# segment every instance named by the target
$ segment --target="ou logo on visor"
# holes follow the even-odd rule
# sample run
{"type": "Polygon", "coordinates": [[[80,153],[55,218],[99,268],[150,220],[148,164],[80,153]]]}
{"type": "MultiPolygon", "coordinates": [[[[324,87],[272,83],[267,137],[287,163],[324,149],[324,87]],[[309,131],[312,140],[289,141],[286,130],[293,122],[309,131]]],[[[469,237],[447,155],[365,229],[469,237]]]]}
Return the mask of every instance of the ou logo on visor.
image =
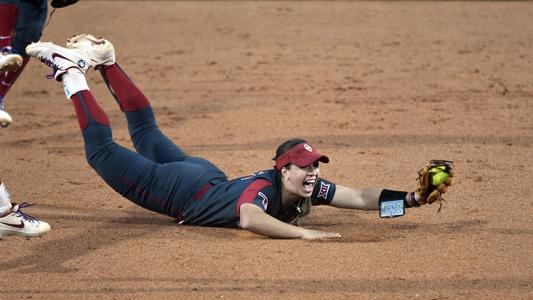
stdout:
{"type": "Polygon", "coordinates": [[[304,144],[304,147],[307,151],[312,152],[313,150],[308,144],[304,144]]]}

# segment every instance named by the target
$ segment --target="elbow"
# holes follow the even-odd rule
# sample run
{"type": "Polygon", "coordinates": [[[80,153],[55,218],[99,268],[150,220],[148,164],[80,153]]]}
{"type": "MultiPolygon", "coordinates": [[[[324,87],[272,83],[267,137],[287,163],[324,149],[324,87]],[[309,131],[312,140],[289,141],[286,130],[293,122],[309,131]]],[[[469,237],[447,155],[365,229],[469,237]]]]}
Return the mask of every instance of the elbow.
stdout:
{"type": "Polygon", "coordinates": [[[242,229],[244,229],[248,230],[252,227],[253,223],[253,221],[254,207],[250,207],[252,206],[248,204],[243,204],[240,209],[240,217],[239,224],[242,229]]]}
{"type": "Polygon", "coordinates": [[[240,222],[239,220],[239,225],[241,229],[250,230],[251,225],[249,219],[247,218],[243,218],[241,214],[240,222]]]}

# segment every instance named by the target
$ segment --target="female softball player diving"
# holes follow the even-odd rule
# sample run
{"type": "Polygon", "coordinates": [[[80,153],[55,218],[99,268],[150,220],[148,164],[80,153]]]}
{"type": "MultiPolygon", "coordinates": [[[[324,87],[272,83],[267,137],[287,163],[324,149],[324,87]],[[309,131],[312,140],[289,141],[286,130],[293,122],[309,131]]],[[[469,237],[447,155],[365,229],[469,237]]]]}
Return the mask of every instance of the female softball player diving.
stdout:
{"type": "Polygon", "coordinates": [[[310,211],[311,205],[330,205],[334,207],[369,210],[377,210],[381,202],[399,198],[406,207],[418,206],[439,198],[451,183],[451,177],[439,188],[420,188],[412,193],[374,188],[357,190],[335,184],[320,177],[320,163],[328,163],[329,157],[320,153],[307,141],[300,139],[292,139],[280,145],[276,151],[274,168],[243,177],[231,180],[217,167],[203,158],[188,155],[162,134],[158,128],[150,103],[115,61],[115,52],[111,43],[104,39],[84,34],[68,39],[66,48],[47,42],[32,43],[26,49],[28,54],[39,59],[54,69],[50,76],[62,81],[66,95],[73,103],[83,138],[88,162],[110,187],[128,199],[147,209],[176,218],[181,224],[239,228],[270,237],[315,239],[341,237],[338,233],[306,229],[299,226],[298,220],[310,211]],[[107,117],[90,93],[84,74],[91,67],[101,72],[103,79],[126,117],[131,138],[137,153],[120,146],[113,141],[111,128],[107,117]]]}

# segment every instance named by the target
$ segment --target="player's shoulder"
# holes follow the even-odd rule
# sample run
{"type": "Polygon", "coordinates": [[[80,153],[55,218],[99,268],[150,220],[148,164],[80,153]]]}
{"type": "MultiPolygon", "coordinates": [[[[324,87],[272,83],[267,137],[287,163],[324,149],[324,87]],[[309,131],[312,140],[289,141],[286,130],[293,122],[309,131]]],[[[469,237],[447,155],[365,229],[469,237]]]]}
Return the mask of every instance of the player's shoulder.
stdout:
{"type": "Polygon", "coordinates": [[[250,176],[241,178],[241,180],[246,181],[246,191],[256,193],[260,191],[266,192],[270,194],[275,194],[276,186],[276,177],[275,172],[271,172],[270,170],[265,170],[267,171],[263,171],[255,173],[250,176]]]}
{"type": "Polygon", "coordinates": [[[259,180],[265,180],[271,182],[273,185],[276,181],[276,171],[272,169],[268,170],[261,171],[239,178],[239,180],[244,181],[248,181],[253,182],[259,180]]]}

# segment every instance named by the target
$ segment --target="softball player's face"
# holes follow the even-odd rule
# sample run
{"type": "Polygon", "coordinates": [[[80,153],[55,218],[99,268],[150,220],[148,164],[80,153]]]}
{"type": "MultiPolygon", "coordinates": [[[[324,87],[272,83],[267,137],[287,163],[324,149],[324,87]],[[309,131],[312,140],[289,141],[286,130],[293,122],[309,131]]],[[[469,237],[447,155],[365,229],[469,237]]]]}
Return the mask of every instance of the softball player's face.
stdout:
{"type": "Polygon", "coordinates": [[[289,180],[285,180],[285,188],[292,193],[304,197],[309,197],[312,193],[315,185],[318,179],[320,171],[319,168],[319,163],[318,161],[308,166],[303,168],[293,165],[287,170],[286,177],[289,180]]]}

